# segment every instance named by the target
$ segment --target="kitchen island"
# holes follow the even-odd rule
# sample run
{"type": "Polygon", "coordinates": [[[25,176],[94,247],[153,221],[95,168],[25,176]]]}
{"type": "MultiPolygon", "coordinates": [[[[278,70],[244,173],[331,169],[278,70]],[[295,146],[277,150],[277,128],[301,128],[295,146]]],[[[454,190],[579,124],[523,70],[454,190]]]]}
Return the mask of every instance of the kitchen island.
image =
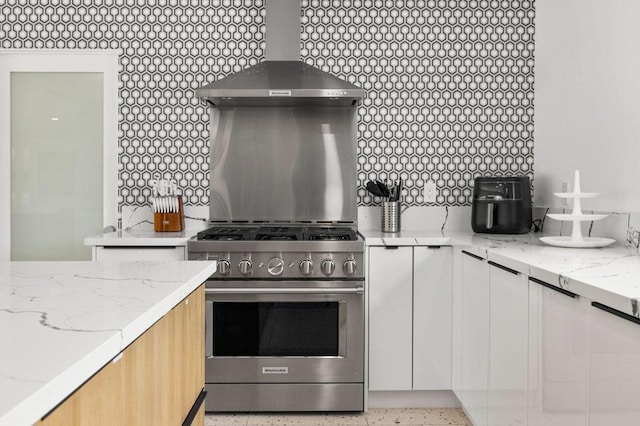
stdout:
{"type": "MultiPolygon", "coordinates": [[[[173,308],[190,301],[187,297],[195,292],[215,269],[215,262],[0,262],[0,336],[3,348],[0,352],[0,425],[26,425],[38,422],[66,399],[80,387],[105,367],[118,363],[126,349],[162,321],[173,308]]],[[[203,340],[203,323],[195,329],[199,340],[203,340]]],[[[197,303],[204,303],[199,294],[192,299],[197,303]]],[[[195,377],[196,381],[203,383],[205,377],[195,377]]],[[[181,370],[179,375],[190,376],[181,370]]]]}

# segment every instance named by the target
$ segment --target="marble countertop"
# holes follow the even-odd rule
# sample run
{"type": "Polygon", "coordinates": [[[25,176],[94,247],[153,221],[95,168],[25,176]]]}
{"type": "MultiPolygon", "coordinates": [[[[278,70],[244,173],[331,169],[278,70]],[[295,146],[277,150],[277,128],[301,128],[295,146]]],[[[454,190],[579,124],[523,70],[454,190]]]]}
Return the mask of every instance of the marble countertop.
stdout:
{"type": "Polygon", "coordinates": [[[86,237],[84,241],[84,246],[120,246],[124,247],[129,246],[185,246],[188,240],[193,236],[197,234],[198,230],[190,230],[189,229],[179,232],[155,232],[152,230],[141,230],[119,231],[94,236],[86,237]]]}
{"type": "MultiPolygon", "coordinates": [[[[465,246],[468,251],[511,268],[640,318],[640,256],[636,250],[616,245],[598,249],[574,249],[551,247],[540,242],[537,234],[506,235],[490,234],[477,234],[469,231],[403,230],[398,233],[383,233],[378,230],[360,230],[368,246],[383,245],[409,246],[418,245],[448,245],[465,246]]],[[[156,233],[152,231],[134,231],[106,234],[85,239],[85,245],[112,246],[138,246],[185,245],[187,240],[199,231],[187,230],[180,233],[156,233]]]]}
{"type": "Polygon", "coordinates": [[[215,262],[184,261],[180,262],[0,262],[0,382],[0,425],[32,424],[38,420],[102,367],[209,277],[215,271],[215,262]]]}
{"type": "Polygon", "coordinates": [[[515,270],[590,299],[604,304],[627,314],[640,318],[640,256],[636,250],[619,245],[614,245],[604,248],[576,249],[552,247],[544,244],[537,239],[542,235],[532,233],[517,235],[477,234],[471,232],[433,231],[404,231],[394,234],[388,234],[377,231],[361,231],[368,246],[395,245],[445,245],[462,246],[467,251],[515,270]]]}

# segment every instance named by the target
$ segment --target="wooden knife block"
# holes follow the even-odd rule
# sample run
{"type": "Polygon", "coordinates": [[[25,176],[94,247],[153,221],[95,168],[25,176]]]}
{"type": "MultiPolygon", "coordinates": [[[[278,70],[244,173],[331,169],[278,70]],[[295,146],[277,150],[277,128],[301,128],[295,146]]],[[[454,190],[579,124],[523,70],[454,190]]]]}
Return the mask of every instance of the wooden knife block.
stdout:
{"type": "Polygon", "coordinates": [[[154,232],[178,232],[184,230],[185,224],[184,212],[182,196],[178,196],[178,212],[166,213],[154,213],[154,232]]]}

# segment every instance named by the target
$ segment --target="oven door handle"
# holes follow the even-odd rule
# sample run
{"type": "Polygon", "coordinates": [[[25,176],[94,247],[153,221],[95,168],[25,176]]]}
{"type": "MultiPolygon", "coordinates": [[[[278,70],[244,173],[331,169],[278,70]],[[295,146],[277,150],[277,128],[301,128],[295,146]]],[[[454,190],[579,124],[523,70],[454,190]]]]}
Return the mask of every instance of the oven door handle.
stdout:
{"type": "Polygon", "coordinates": [[[205,321],[205,356],[209,357],[213,356],[213,329],[212,331],[213,323],[213,301],[206,300],[205,321]]]}
{"type": "Polygon", "coordinates": [[[352,288],[205,288],[205,294],[364,294],[364,287],[356,287],[352,288]]]}

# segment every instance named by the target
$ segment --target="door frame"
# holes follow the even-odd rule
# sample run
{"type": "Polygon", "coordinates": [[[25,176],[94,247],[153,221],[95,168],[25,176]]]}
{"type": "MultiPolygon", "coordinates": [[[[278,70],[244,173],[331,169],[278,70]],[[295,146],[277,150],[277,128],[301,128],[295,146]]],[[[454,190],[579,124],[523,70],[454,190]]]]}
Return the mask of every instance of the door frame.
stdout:
{"type": "Polygon", "coordinates": [[[103,95],[103,226],[116,225],[118,213],[118,144],[118,50],[104,50],[56,49],[0,49],[0,223],[3,229],[3,236],[0,240],[0,261],[11,259],[11,152],[10,129],[11,117],[10,76],[12,72],[92,72],[102,73],[104,78],[103,95]]]}

